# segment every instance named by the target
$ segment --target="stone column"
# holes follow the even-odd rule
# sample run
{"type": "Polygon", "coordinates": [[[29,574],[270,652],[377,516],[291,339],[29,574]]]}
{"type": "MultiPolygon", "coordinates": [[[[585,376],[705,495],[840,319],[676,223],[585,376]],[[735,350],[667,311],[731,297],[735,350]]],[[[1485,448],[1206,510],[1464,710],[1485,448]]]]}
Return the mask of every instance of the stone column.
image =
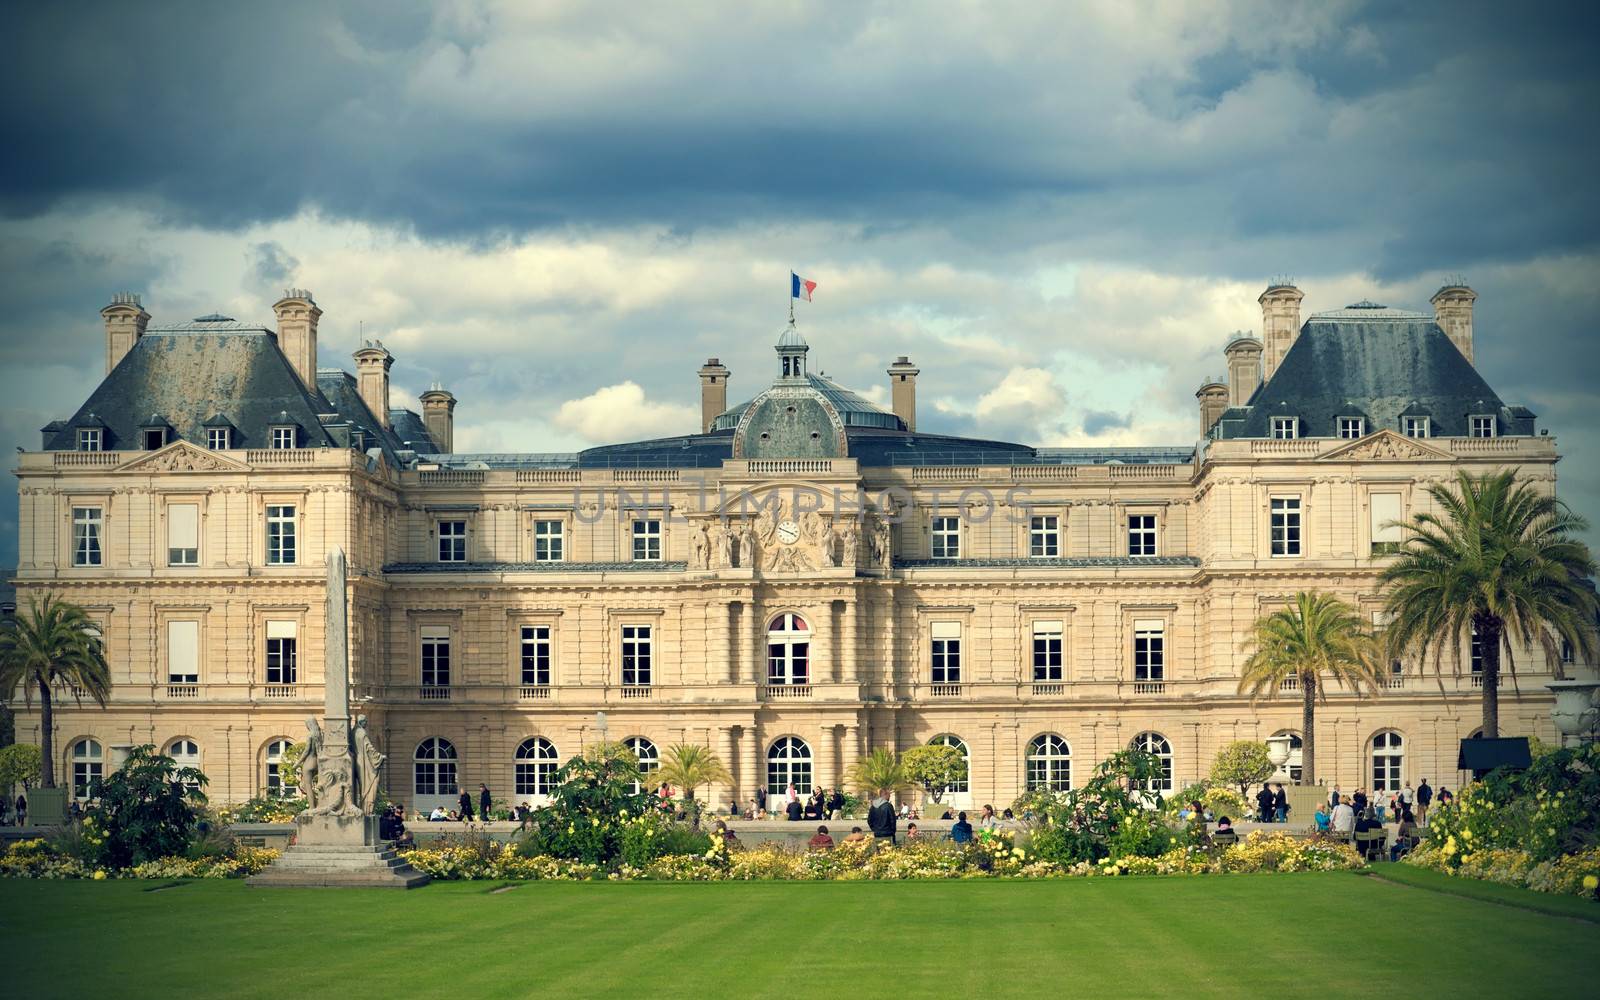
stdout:
{"type": "Polygon", "coordinates": [[[826,601],[821,604],[808,607],[805,612],[813,623],[812,680],[813,684],[832,683],[836,681],[833,650],[835,645],[834,627],[831,601],[826,601]]]}
{"type": "Polygon", "coordinates": [[[746,673],[745,683],[760,685],[765,682],[766,659],[765,623],[761,621],[756,607],[753,601],[745,602],[742,626],[745,632],[745,642],[748,654],[745,666],[746,673]]]}
{"type": "Polygon", "coordinates": [[[844,684],[856,686],[859,682],[857,659],[858,627],[857,611],[859,604],[856,594],[852,594],[844,603],[842,618],[842,654],[841,661],[844,684]]]}
{"type": "Polygon", "coordinates": [[[844,728],[844,736],[842,750],[842,775],[848,775],[851,769],[858,761],[862,755],[861,740],[861,729],[858,725],[848,724],[844,728]]]}
{"type": "Polygon", "coordinates": [[[820,727],[820,732],[814,747],[814,773],[813,784],[818,787],[836,787],[838,782],[835,770],[836,757],[834,747],[834,725],[825,724],[820,727]]]}
{"type": "Polygon", "coordinates": [[[764,803],[766,791],[766,776],[761,766],[762,760],[761,755],[762,751],[757,727],[752,723],[743,726],[740,736],[742,761],[738,778],[742,788],[747,788],[746,794],[760,796],[764,803]]]}
{"type": "Polygon", "coordinates": [[[733,634],[737,604],[726,601],[719,601],[713,605],[713,634],[710,638],[712,653],[721,669],[712,671],[713,676],[718,676],[730,683],[738,683],[738,661],[730,641],[733,634]]]}
{"type": "MultiPolygon", "coordinates": [[[[721,728],[717,734],[718,742],[717,747],[719,757],[733,777],[730,786],[721,798],[723,805],[731,801],[739,787],[736,771],[735,745],[733,727],[729,725],[721,728]]],[[[712,788],[711,795],[713,803],[719,802],[718,789],[712,788]]]]}

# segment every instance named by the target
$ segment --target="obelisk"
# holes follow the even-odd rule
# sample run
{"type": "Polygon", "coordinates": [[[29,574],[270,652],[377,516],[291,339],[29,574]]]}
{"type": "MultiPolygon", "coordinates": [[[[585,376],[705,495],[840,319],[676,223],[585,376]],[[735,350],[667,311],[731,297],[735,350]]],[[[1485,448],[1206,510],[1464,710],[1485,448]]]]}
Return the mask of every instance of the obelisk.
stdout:
{"type": "Polygon", "coordinates": [[[334,546],[327,555],[327,580],[326,584],[324,685],[325,691],[324,727],[330,747],[343,748],[348,756],[350,740],[348,629],[346,558],[341,548],[334,546]]]}

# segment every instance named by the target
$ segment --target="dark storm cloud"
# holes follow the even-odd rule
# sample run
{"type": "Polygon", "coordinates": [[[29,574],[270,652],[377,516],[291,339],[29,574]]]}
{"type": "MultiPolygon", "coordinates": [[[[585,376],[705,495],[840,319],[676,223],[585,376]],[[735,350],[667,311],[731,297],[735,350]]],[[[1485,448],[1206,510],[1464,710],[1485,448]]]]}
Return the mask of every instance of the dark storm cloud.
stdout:
{"type": "Polygon", "coordinates": [[[1119,414],[1111,412],[1091,410],[1085,413],[1083,421],[1083,429],[1084,433],[1092,436],[1097,435],[1109,429],[1129,427],[1131,422],[1131,414],[1119,414]]]}
{"type": "Polygon", "coordinates": [[[252,245],[247,254],[246,288],[256,289],[284,284],[293,280],[295,272],[299,266],[299,261],[288,253],[281,244],[271,241],[264,241],[252,245]]]}

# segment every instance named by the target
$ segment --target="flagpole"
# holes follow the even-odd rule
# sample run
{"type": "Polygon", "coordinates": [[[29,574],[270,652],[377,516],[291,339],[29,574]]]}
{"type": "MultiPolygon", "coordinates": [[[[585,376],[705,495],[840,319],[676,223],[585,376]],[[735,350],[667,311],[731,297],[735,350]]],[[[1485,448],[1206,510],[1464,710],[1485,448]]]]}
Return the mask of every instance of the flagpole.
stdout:
{"type": "Polygon", "coordinates": [[[791,270],[790,296],[788,304],[789,312],[789,321],[792,326],[795,321],[794,300],[795,302],[794,289],[795,275],[791,270]]]}

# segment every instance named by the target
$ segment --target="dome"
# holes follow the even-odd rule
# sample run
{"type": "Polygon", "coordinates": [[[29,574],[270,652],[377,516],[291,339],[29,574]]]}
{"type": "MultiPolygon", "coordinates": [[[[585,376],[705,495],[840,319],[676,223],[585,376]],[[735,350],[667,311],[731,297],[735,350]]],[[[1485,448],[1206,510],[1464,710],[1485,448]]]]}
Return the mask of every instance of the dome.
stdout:
{"type": "Polygon", "coordinates": [[[795,325],[791,322],[781,335],[776,345],[776,349],[782,351],[809,351],[809,346],[804,337],[800,334],[795,325]]]}
{"type": "MultiPolygon", "coordinates": [[[[889,430],[906,430],[904,423],[895,414],[872,403],[858,394],[837,384],[826,376],[808,374],[804,377],[811,389],[827,401],[846,427],[866,427],[889,430]]],[[[714,419],[711,426],[712,432],[736,428],[743,413],[756,400],[749,400],[728,409],[714,419]]]]}

